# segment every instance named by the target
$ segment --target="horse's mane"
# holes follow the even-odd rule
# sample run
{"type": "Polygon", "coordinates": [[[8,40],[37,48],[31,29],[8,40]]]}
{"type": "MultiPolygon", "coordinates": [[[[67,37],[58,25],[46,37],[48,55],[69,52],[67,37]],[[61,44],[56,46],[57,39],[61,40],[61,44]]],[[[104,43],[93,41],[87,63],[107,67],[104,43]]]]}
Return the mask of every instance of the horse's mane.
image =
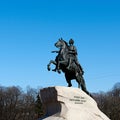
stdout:
{"type": "Polygon", "coordinates": [[[61,38],[60,40],[64,42],[66,44],[67,48],[69,47],[67,42],[61,38]]]}

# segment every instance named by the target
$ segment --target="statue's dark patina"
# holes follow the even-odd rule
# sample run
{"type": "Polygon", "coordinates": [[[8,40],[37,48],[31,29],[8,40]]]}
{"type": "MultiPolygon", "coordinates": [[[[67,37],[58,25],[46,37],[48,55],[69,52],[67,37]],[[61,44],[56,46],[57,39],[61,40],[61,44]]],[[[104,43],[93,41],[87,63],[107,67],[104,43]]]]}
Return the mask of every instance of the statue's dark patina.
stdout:
{"type": "Polygon", "coordinates": [[[55,60],[50,60],[49,65],[48,63],[47,68],[50,72],[50,67],[51,63],[55,65],[56,66],[54,70],[53,68],[53,71],[58,71],[56,72],[61,73],[61,71],[65,73],[65,77],[68,84],[68,87],[71,87],[72,86],[71,81],[73,79],[75,79],[77,81],[79,89],[81,85],[82,90],[88,94],[89,94],[89,93],[86,88],[85,82],[83,76],[84,72],[82,68],[77,59],[77,50],[75,46],[74,45],[73,46],[74,42],[71,38],[69,41],[69,46],[68,43],[66,41],[61,38],[61,39],[58,40],[55,44],[56,47],[59,48],[59,51],[52,51],[52,53],[58,53],[58,55],[57,55],[55,60]]]}

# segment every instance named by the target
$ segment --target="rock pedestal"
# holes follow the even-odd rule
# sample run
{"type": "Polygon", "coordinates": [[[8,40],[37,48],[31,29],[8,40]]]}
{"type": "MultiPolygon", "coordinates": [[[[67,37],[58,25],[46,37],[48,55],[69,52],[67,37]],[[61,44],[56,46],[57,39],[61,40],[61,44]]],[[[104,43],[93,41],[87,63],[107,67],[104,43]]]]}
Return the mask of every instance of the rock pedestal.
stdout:
{"type": "Polygon", "coordinates": [[[40,89],[40,94],[42,102],[45,107],[46,111],[46,118],[43,119],[45,120],[110,120],[105,114],[98,109],[97,104],[94,99],[89,96],[84,92],[80,89],[76,88],[68,87],[54,86],[56,87],[51,87],[45,88],[41,90],[40,89]]]}

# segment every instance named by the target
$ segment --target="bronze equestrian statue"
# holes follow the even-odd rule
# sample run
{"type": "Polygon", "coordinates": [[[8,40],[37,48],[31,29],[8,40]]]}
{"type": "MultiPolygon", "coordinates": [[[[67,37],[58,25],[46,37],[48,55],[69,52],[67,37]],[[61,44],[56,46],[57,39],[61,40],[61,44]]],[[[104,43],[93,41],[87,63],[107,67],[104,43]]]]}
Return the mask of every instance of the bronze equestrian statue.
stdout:
{"type": "Polygon", "coordinates": [[[77,59],[77,52],[76,47],[72,44],[74,44],[74,42],[71,38],[69,41],[69,46],[68,43],[66,41],[61,38],[61,39],[58,40],[55,44],[56,47],[59,48],[59,51],[52,51],[52,53],[57,52],[55,53],[59,53],[58,54],[55,59],[56,60],[50,60],[49,65],[48,63],[47,68],[50,72],[50,67],[51,63],[55,65],[55,69],[52,70],[59,73],[61,73],[61,71],[65,73],[65,77],[68,84],[68,87],[71,87],[72,86],[71,81],[73,79],[75,79],[76,80],[78,84],[78,87],[79,89],[81,85],[81,89],[89,95],[90,95],[86,88],[85,82],[83,76],[84,72],[82,68],[77,59]]]}

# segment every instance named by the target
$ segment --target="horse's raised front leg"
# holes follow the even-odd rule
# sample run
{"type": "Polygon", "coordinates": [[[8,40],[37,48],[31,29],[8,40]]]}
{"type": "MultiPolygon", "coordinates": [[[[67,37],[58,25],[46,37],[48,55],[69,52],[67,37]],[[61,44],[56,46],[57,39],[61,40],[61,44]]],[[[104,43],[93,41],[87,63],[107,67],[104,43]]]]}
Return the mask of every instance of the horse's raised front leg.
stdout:
{"type": "Polygon", "coordinates": [[[56,65],[57,64],[56,61],[52,60],[50,60],[49,64],[47,66],[48,71],[50,71],[51,68],[50,67],[51,63],[52,64],[56,65]]]}

